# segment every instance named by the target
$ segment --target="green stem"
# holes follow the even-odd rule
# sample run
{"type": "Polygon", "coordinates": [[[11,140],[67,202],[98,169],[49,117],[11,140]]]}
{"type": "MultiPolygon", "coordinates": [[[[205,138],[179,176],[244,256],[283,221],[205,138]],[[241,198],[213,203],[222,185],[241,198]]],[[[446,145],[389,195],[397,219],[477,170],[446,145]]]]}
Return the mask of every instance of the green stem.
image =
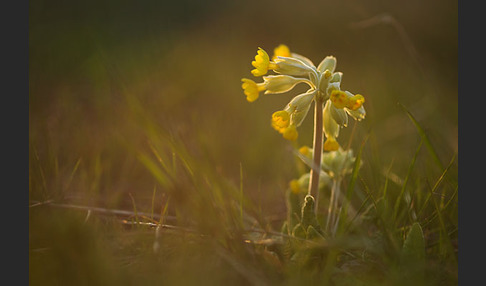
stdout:
{"type": "Polygon", "coordinates": [[[313,164],[310,173],[310,180],[309,185],[308,194],[315,198],[315,209],[316,214],[318,209],[319,193],[318,184],[319,186],[319,178],[321,167],[321,159],[323,139],[323,110],[322,112],[323,104],[323,99],[316,98],[315,102],[314,123],[314,129],[313,152],[313,164]]]}

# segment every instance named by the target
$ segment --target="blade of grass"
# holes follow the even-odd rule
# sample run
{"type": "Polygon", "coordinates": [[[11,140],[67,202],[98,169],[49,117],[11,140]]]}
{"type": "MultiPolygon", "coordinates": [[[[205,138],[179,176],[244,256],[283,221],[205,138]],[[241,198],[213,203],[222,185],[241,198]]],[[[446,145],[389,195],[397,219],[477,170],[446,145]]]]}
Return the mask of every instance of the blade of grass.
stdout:
{"type": "Polygon", "coordinates": [[[43,193],[46,198],[48,197],[48,192],[47,183],[45,177],[44,170],[40,161],[40,156],[39,158],[38,152],[36,146],[33,146],[34,152],[34,156],[38,164],[39,170],[39,171],[41,178],[42,186],[44,191],[43,193]]]}
{"type": "Polygon", "coordinates": [[[240,193],[239,199],[240,217],[241,223],[243,223],[243,171],[241,161],[240,163],[240,187],[239,189],[240,193]]]}
{"type": "Polygon", "coordinates": [[[154,207],[155,196],[156,190],[156,185],[154,185],[152,196],[151,207],[151,218],[153,221],[154,207]]]}
{"type": "Polygon", "coordinates": [[[150,148],[152,152],[155,156],[157,159],[157,160],[161,165],[165,171],[169,171],[169,169],[165,162],[162,158],[160,154],[156,149],[152,142],[149,141],[148,143],[150,148]]]}
{"type": "MultiPolygon", "coordinates": [[[[440,229],[440,233],[439,248],[440,250],[445,252],[449,251],[451,255],[453,261],[455,265],[456,268],[457,266],[457,260],[454,251],[454,247],[451,239],[447,231],[442,214],[436,201],[432,196],[432,201],[439,221],[440,229]]],[[[431,193],[432,194],[432,189],[428,189],[431,193]]]]}
{"type": "MultiPolygon", "coordinates": [[[[343,205],[341,211],[340,216],[346,217],[348,208],[351,201],[351,197],[353,193],[355,184],[357,179],[359,170],[361,163],[361,158],[362,152],[367,141],[369,137],[369,133],[361,143],[360,147],[356,156],[353,168],[351,177],[345,195],[343,205]]],[[[344,228],[343,229],[344,226],[342,222],[338,227],[338,231],[336,232],[341,232],[344,228]]],[[[342,220],[340,221],[346,221],[344,220],[340,219],[342,220]]]]}
{"type": "Polygon", "coordinates": [[[455,155],[454,155],[449,164],[445,169],[441,175],[438,179],[429,193],[425,201],[417,215],[417,217],[419,217],[426,207],[433,194],[444,179],[446,175],[452,166],[454,162],[455,158],[455,155]]]}
{"type": "Polygon", "coordinates": [[[68,189],[74,177],[74,175],[76,172],[81,162],[81,158],[79,158],[76,163],[73,169],[73,170],[70,175],[66,184],[65,188],[68,189]]]}
{"type": "Polygon", "coordinates": [[[434,161],[440,168],[440,169],[444,169],[444,167],[441,161],[440,160],[438,155],[432,145],[427,135],[422,127],[411,113],[404,105],[399,102],[398,104],[405,112],[416,128],[423,141],[430,153],[434,161]]]}
{"type": "Polygon", "coordinates": [[[371,198],[371,192],[368,187],[364,182],[363,178],[362,177],[358,175],[358,177],[362,183],[362,184],[364,187],[366,195],[365,199],[363,201],[353,217],[349,222],[344,231],[345,234],[350,228],[355,220],[359,215],[364,208],[365,208],[366,204],[371,198]]]}
{"type": "MultiPolygon", "coordinates": [[[[167,198],[167,199],[164,206],[161,210],[160,218],[159,223],[161,225],[165,223],[165,221],[168,209],[169,202],[170,198],[167,198]]],[[[163,199],[165,196],[165,192],[163,195],[163,199]]]]}
{"type": "Polygon", "coordinates": [[[165,172],[146,155],[141,153],[138,157],[139,161],[141,161],[144,166],[148,169],[159,183],[163,186],[167,187],[171,185],[171,178],[165,174],[165,172]]]}
{"type": "Polygon", "coordinates": [[[395,202],[394,208],[393,219],[396,221],[399,210],[400,204],[403,198],[404,194],[406,190],[407,184],[415,164],[418,155],[422,145],[423,141],[424,140],[421,140],[416,150],[408,169],[407,174],[402,185],[402,187],[400,193],[395,202]]]}
{"type": "Polygon", "coordinates": [[[443,209],[447,209],[450,204],[451,204],[453,200],[456,196],[458,191],[458,187],[457,184],[455,189],[454,192],[451,197],[448,201],[444,206],[443,209]]]}
{"type": "Polygon", "coordinates": [[[394,162],[394,159],[393,159],[389,167],[387,172],[385,174],[385,181],[383,189],[383,198],[386,198],[387,193],[388,189],[389,176],[394,162]]]}
{"type": "Polygon", "coordinates": [[[128,192],[129,197],[130,196],[132,203],[134,211],[135,216],[135,220],[138,225],[140,223],[137,210],[134,198],[133,197],[130,192],[129,194],[128,192]]]}

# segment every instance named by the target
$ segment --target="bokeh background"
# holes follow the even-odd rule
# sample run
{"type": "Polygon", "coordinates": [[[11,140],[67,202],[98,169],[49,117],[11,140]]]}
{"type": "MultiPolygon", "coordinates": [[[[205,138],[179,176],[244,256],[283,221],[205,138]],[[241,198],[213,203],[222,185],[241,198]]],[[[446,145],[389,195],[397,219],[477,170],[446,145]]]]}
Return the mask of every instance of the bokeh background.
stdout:
{"type": "MultiPolygon", "coordinates": [[[[341,145],[357,149],[365,136],[369,136],[364,154],[362,171],[371,189],[382,187],[383,177],[369,174],[378,170],[404,176],[420,140],[419,133],[399,104],[405,106],[425,130],[444,167],[457,152],[458,104],[457,92],[458,12],[457,1],[388,1],[368,0],[322,1],[227,1],[219,0],[197,1],[68,1],[29,1],[29,198],[32,203],[50,200],[63,203],[132,210],[134,200],[139,211],[148,211],[152,208],[154,188],[158,188],[157,199],[164,190],[140,159],[140,154],[150,154],[150,132],[158,132],[183,149],[199,165],[193,172],[208,173],[225,178],[231,184],[238,186],[242,180],[245,196],[259,207],[264,216],[285,216],[285,199],[283,194],[290,180],[299,176],[292,145],[270,127],[271,113],[280,109],[295,95],[306,90],[301,86],[287,94],[261,96],[256,102],[248,103],[241,88],[241,77],[251,78],[251,62],[259,46],[270,53],[281,43],[288,45],[292,51],[306,56],[317,64],[327,55],[337,56],[337,70],[344,73],[342,88],[366,96],[367,119],[357,124],[353,121],[340,134],[341,145]]],[[[31,210],[30,233],[31,241],[42,241],[47,219],[31,210]]],[[[437,167],[428,156],[426,148],[422,148],[423,158],[416,165],[423,175],[437,178],[443,170],[437,167]]],[[[298,145],[312,145],[312,115],[310,112],[299,131],[298,145]]],[[[162,201],[157,200],[155,209],[159,211],[162,201]]]]}

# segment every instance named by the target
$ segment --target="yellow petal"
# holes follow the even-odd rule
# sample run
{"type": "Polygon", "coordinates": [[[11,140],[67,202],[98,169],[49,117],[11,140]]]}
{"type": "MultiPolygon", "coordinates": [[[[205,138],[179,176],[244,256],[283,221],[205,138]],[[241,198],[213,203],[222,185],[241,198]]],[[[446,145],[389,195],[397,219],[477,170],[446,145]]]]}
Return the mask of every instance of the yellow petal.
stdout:
{"type": "Polygon", "coordinates": [[[272,60],[275,60],[278,56],[289,57],[291,56],[290,50],[289,50],[288,46],[284,45],[285,44],[281,44],[274,49],[274,54],[272,58],[272,60]]]}
{"type": "Polygon", "coordinates": [[[335,107],[339,109],[341,109],[348,106],[349,104],[349,99],[345,92],[338,90],[333,90],[330,95],[330,99],[335,107]]]}
{"type": "Polygon", "coordinates": [[[284,138],[291,141],[295,141],[298,137],[298,133],[296,129],[295,125],[291,125],[285,129],[282,134],[284,138]]]}
{"type": "Polygon", "coordinates": [[[326,151],[336,151],[338,150],[340,146],[338,142],[332,137],[330,137],[325,140],[323,148],[326,151]]]}
{"type": "Polygon", "coordinates": [[[362,95],[358,94],[356,94],[356,95],[350,98],[349,101],[348,106],[345,106],[348,108],[354,111],[358,109],[362,106],[365,101],[364,97],[362,95]]]}

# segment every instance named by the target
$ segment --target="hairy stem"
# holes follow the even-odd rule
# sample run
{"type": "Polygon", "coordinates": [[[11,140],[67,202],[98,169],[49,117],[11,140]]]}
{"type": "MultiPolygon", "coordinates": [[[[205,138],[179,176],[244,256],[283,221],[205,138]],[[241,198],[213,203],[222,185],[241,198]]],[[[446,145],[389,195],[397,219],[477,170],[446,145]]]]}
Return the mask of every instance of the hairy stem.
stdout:
{"type": "Polygon", "coordinates": [[[323,139],[323,100],[318,98],[315,101],[314,124],[314,129],[313,152],[313,164],[310,173],[310,180],[309,185],[308,194],[313,196],[315,199],[315,207],[314,209],[317,214],[318,209],[319,193],[318,187],[319,183],[319,178],[321,167],[321,159],[323,139]]]}

